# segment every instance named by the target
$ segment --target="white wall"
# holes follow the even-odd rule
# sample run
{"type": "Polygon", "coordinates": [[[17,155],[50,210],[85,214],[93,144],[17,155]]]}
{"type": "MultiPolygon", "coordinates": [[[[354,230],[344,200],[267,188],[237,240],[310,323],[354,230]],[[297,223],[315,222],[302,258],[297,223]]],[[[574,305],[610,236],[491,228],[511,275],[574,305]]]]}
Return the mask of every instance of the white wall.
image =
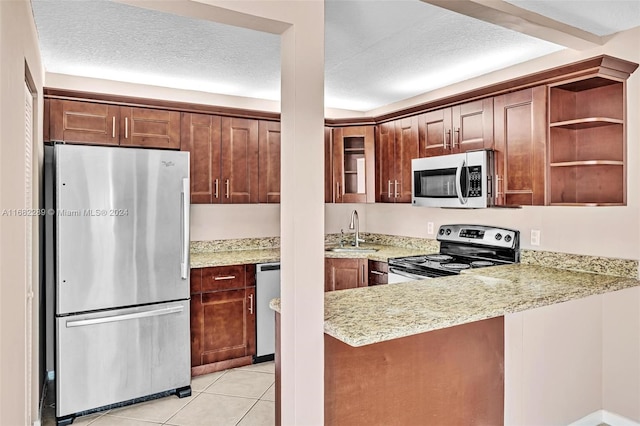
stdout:
{"type": "MultiPolygon", "coordinates": [[[[25,425],[36,419],[39,400],[38,291],[38,221],[30,217],[0,216],[0,425],[25,425]],[[29,312],[27,254],[28,245],[25,237],[29,221],[33,224],[32,234],[34,238],[32,244],[33,268],[31,272],[34,292],[33,311],[29,312]]],[[[30,4],[28,0],[0,1],[0,56],[1,60],[0,77],[0,210],[25,208],[25,99],[24,88],[26,63],[33,78],[39,96],[35,105],[34,122],[39,123],[33,148],[33,206],[37,207],[40,188],[38,170],[42,163],[42,99],[43,73],[30,4]]]]}

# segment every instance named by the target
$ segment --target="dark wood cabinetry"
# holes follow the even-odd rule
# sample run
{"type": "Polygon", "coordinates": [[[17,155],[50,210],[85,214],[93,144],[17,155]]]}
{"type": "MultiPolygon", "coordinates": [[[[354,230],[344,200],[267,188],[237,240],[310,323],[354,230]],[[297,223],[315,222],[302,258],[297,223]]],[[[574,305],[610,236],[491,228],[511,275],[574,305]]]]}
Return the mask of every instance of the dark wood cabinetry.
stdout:
{"type": "Polygon", "coordinates": [[[236,265],[231,266],[191,269],[191,343],[192,375],[198,375],[233,367],[252,363],[256,347],[255,322],[255,265],[236,265]]]}
{"type": "Polygon", "coordinates": [[[387,202],[411,203],[411,160],[419,157],[418,118],[415,116],[391,122],[380,124],[377,129],[376,168],[377,176],[376,201],[387,202]]]}
{"type": "Polygon", "coordinates": [[[549,86],[549,177],[550,205],[626,205],[626,171],[625,167],[626,147],[625,114],[625,81],[617,79],[596,76],[572,80],[549,86]]]}
{"type": "Polygon", "coordinates": [[[546,87],[542,86],[506,94],[494,98],[495,138],[496,187],[497,205],[545,205],[545,195],[546,121],[546,87]]]}
{"type": "Polygon", "coordinates": [[[368,286],[379,285],[384,284],[388,284],[388,263],[386,262],[368,260],[368,286]]]}
{"type": "Polygon", "coordinates": [[[463,152],[490,147],[493,143],[493,101],[490,97],[479,100],[465,103],[448,108],[428,112],[419,116],[420,150],[420,156],[424,157],[463,152]]]}
{"type": "Polygon", "coordinates": [[[180,112],[176,111],[164,110],[147,108],[127,107],[120,107],[120,145],[125,146],[155,148],[180,149],[180,112]]]}
{"type": "Polygon", "coordinates": [[[331,128],[325,127],[324,131],[325,149],[324,165],[325,171],[325,203],[330,203],[334,202],[333,197],[334,197],[333,188],[333,180],[332,155],[333,151],[332,142],[332,133],[331,128]]]}
{"type": "Polygon", "coordinates": [[[182,113],[182,128],[183,150],[191,152],[191,179],[192,203],[258,203],[258,120],[231,118],[204,114],[182,113]]]}
{"type": "Polygon", "coordinates": [[[259,176],[258,199],[259,203],[279,203],[280,199],[281,169],[281,147],[280,122],[263,121],[259,121],[259,163],[258,172],[259,176]]]}
{"type": "Polygon", "coordinates": [[[105,145],[117,145],[137,147],[180,149],[180,113],[176,111],[163,110],[159,109],[118,106],[110,104],[56,99],[51,99],[49,107],[49,136],[51,140],[75,143],[105,145]]]}
{"type": "Polygon", "coordinates": [[[375,149],[374,130],[373,126],[357,126],[355,127],[334,128],[332,138],[332,168],[333,176],[334,202],[346,203],[363,202],[372,202],[376,199],[374,195],[375,163],[375,149]]]}
{"type": "Polygon", "coordinates": [[[85,143],[103,145],[118,145],[120,136],[120,107],[107,104],[50,99],[49,138],[54,141],[64,141],[68,143],[85,143]]]}
{"type": "Polygon", "coordinates": [[[368,266],[367,259],[335,258],[325,258],[325,291],[331,291],[347,289],[351,288],[364,287],[368,285],[367,280],[368,266]]]}

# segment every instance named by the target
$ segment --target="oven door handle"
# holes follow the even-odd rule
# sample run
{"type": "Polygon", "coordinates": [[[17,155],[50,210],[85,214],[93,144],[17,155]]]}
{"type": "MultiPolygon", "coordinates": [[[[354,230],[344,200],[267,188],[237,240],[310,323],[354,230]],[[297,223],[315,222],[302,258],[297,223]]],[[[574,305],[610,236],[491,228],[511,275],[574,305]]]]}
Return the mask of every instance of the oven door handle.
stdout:
{"type": "Polygon", "coordinates": [[[391,267],[390,266],[388,274],[389,273],[398,275],[415,280],[424,280],[430,278],[430,277],[410,273],[403,270],[398,269],[391,267]]]}
{"type": "Polygon", "coordinates": [[[465,198],[462,193],[462,181],[461,183],[462,175],[462,171],[463,169],[466,165],[466,160],[463,160],[461,165],[457,168],[456,173],[456,188],[457,196],[461,204],[463,205],[467,203],[468,198],[465,198]]]}

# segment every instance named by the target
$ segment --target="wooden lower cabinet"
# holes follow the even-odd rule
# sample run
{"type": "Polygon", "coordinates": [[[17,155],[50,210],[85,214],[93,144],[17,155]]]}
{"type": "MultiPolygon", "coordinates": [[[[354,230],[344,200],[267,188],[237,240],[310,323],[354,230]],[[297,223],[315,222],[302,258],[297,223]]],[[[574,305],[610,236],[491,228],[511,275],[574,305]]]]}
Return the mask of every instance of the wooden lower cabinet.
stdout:
{"type": "MultiPolygon", "coordinates": [[[[384,425],[504,425],[505,387],[504,374],[504,316],[484,320],[359,347],[352,347],[328,335],[324,334],[324,425],[384,425]]],[[[280,314],[276,314],[276,376],[275,380],[276,426],[281,424],[281,393],[280,314]]]]}
{"type": "Polygon", "coordinates": [[[255,314],[255,265],[236,265],[228,266],[196,269],[192,270],[191,321],[191,355],[193,376],[212,372],[242,365],[252,364],[256,349],[255,314]]]}
{"type": "Polygon", "coordinates": [[[368,286],[371,286],[384,284],[388,284],[388,263],[379,261],[369,260],[368,263],[368,286]]]}
{"type": "Polygon", "coordinates": [[[367,279],[368,259],[336,258],[325,258],[325,291],[331,291],[362,287],[366,287],[368,284],[367,279]]]}

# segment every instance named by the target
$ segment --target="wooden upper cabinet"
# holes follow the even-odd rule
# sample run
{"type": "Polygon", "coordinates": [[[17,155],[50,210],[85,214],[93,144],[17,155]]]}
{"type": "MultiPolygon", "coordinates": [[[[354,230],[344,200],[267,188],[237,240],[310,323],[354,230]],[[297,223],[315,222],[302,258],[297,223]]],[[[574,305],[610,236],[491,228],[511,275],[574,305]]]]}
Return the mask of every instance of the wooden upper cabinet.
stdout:
{"type": "Polygon", "coordinates": [[[180,149],[180,112],[174,111],[147,108],[127,107],[120,107],[120,145],[124,145],[136,147],[175,149],[180,149]]]}
{"type": "Polygon", "coordinates": [[[220,185],[221,165],[220,160],[221,138],[221,117],[212,115],[187,113],[182,113],[181,122],[181,150],[190,151],[190,167],[191,203],[217,203],[220,199],[220,185]]]}
{"type": "Polygon", "coordinates": [[[447,108],[424,113],[419,116],[419,133],[420,157],[438,156],[451,152],[452,131],[451,127],[452,123],[452,112],[451,108],[447,108]]]}
{"type": "Polygon", "coordinates": [[[412,174],[411,167],[412,159],[419,158],[418,120],[416,116],[395,121],[395,145],[394,160],[395,174],[392,187],[395,202],[404,203],[411,203],[412,191],[411,185],[412,179],[412,174]]]}
{"type": "Polygon", "coordinates": [[[497,180],[496,184],[497,204],[502,205],[545,205],[545,199],[546,119],[546,88],[542,86],[494,97],[495,144],[494,144],[497,180]]]}
{"type": "Polygon", "coordinates": [[[377,182],[376,201],[383,202],[411,202],[411,160],[419,157],[418,117],[414,116],[378,125],[377,134],[376,162],[377,166],[377,182]]]}
{"type": "Polygon", "coordinates": [[[394,191],[395,161],[394,157],[395,153],[395,124],[393,121],[379,124],[376,129],[376,202],[395,202],[394,191]]]}
{"type": "Polygon", "coordinates": [[[51,141],[64,141],[68,143],[84,143],[102,145],[119,145],[120,107],[106,104],[88,102],[51,99],[50,103],[49,132],[51,141]]]}
{"type": "Polygon", "coordinates": [[[375,198],[375,139],[373,126],[356,126],[333,129],[333,186],[335,191],[334,202],[344,203],[373,202],[375,198]]]}
{"type": "Polygon", "coordinates": [[[368,259],[363,259],[325,258],[325,291],[333,291],[367,286],[368,272],[368,259]]]}
{"type": "Polygon", "coordinates": [[[260,203],[280,203],[280,194],[281,176],[280,171],[281,167],[281,146],[280,123],[268,121],[259,121],[259,194],[258,199],[260,203]]]}
{"type": "Polygon", "coordinates": [[[454,152],[463,152],[491,147],[493,144],[493,121],[494,107],[492,98],[488,98],[459,105],[452,108],[453,135],[452,144],[454,152]]]}
{"type": "Polygon", "coordinates": [[[258,137],[258,120],[223,117],[222,122],[221,146],[222,176],[221,185],[222,203],[258,203],[258,152],[259,148],[258,137]]]}
{"type": "Polygon", "coordinates": [[[425,157],[464,152],[477,149],[490,148],[493,144],[493,99],[489,98],[424,113],[419,116],[420,157],[425,157]]]}
{"type": "Polygon", "coordinates": [[[334,202],[333,197],[334,196],[333,189],[333,179],[332,156],[332,133],[331,128],[325,127],[324,131],[325,145],[325,161],[324,165],[325,173],[325,203],[330,203],[334,202]]]}
{"type": "Polygon", "coordinates": [[[118,145],[136,147],[179,149],[181,140],[180,119],[180,113],[175,111],[147,108],[142,108],[119,106],[103,103],[54,99],[49,99],[49,139],[69,143],[77,143],[101,145],[118,145]]]}

